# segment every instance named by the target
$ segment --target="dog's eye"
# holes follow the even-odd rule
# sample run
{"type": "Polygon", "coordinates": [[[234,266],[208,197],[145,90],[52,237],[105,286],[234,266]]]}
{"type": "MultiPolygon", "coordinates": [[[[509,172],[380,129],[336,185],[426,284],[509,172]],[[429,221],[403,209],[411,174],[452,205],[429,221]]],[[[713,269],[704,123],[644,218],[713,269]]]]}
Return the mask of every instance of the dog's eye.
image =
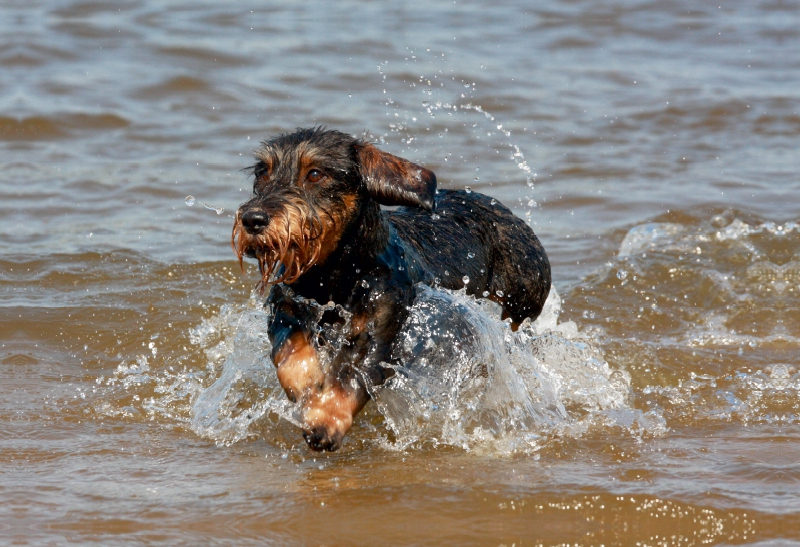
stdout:
{"type": "Polygon", "coordinates": [[[317,183],[325,177],[325,173],[317,169],[313,169],[308,172],[307,176],[307,180],[312,183],[317,183]]]}

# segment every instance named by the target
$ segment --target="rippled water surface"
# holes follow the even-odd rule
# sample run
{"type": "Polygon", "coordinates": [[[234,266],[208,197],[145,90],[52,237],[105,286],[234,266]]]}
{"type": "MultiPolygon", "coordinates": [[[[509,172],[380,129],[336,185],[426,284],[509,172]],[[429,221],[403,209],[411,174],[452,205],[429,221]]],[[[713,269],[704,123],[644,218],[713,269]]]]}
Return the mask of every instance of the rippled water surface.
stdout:
{"type": "Polygon", "coordinates": [[[0,6],[0,460],[0,544],[7,545],[701,545],[800,545],[800,161],[800,4],[794,0],[767,0],[728,5],[682,2],[612,1],[336,3],[10,1],[0,6]],[[402,361],[396,375],[374,395],[339,452],[320,455],[308,451],[295,424],[295,411],[276,383],[254,265],[241,274],[229,245],[232,214],[252,191],[245,168],[261,138],[315,123],[371,137],[380,147],[435,170],[441,186],[490,193],[531,223],[551,257],[555,288],[543,317],[513,333],[489,304],[452,291],[424,287],[401,334],[402,361]]]}

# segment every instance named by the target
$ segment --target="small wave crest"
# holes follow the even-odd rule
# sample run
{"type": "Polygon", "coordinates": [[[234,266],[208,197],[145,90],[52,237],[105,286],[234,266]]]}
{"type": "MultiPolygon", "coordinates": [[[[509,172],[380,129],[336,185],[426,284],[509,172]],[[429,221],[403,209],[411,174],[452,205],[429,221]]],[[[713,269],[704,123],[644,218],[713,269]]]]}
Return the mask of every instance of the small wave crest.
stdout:
{"type": "Polygon", "coordinates": [[[731,210],[703,219],[678,222],[651,222],[632,227],[622,240],[616,260],[586,279],[572,297],[571,304],[583,312],[582,328],[601,338],[613,364],[631,372],[634,385],[644,386],[636,402],[661,410],[669,423],[693,423],[711,420],[745,423],[796,424],[799,418],[796,352],[800,341],[800,323],[797,312],[800,283],[800,225],[792,221],[778,223],[753,217],[742,220],[743,213],[731,210]]]}
{"type": "Polygon", "coordinates": [[[743,371],[719,376],[691,374],[689,379],[680,383],[678,387],[647,387],[642,394],[663,408],[670,419],[685,420],[735,421],[747,424],[800,425],[800,374],[793,365],[779,363],[754,371],[743,371]]]}

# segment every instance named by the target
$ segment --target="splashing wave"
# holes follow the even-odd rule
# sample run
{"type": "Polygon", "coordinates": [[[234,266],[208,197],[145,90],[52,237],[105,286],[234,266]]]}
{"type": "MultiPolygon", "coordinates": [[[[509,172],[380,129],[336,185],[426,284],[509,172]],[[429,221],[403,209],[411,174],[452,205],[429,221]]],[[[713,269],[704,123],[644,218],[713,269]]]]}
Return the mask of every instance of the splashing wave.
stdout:
{"type": "MultiPolygon", "coordinates": [[[[579,334],[573,322],[557,323],[561,300],[553,289],[541,318],[514,331],[496,315],[493,303],[472,298],[462,292],[423,287],[395,344],[396,374],[382,386],[368,386],[385,428],[373,439],[386,448],[404,449],[421,442],[506,453],[535,450],[550,435],[579,435],[594,425],[626,428],[637,434],[660,434],[664,428],[663,420],[655,413],[646,414],[632,408],[629,376],[623,371],[612,371],[593,342],[579,334]]],[[[248,437],[269,435],[280,421],[298,426],[297,408],[283,395],[269,357],[270,347],[264,331],[268,316],[254,298],[243,309],[224,305],[219,314],[205,321],[191,332],[192,341],[204,350],[208,363],[210,386],[198,386],[189,417],[190,427],[198,434],[225,445],[248,437]]]]}

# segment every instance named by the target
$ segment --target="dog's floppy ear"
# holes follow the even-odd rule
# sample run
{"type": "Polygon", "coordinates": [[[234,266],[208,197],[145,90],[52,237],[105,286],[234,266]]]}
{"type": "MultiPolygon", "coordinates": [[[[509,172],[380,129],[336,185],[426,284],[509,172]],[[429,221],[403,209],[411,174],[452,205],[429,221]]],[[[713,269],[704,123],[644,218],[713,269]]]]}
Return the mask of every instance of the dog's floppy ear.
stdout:
{"type": "Polygon", "coordinates": [[[358,160],[361,178],[369,195],[380,204],[391,206],[398,205],[418,207],[431,212],[435,209],[434,197],[436,190],[436,177],[433,172],[404,159],[382,151],[370,144],[364,143],[356,146],[358,160]]]}

